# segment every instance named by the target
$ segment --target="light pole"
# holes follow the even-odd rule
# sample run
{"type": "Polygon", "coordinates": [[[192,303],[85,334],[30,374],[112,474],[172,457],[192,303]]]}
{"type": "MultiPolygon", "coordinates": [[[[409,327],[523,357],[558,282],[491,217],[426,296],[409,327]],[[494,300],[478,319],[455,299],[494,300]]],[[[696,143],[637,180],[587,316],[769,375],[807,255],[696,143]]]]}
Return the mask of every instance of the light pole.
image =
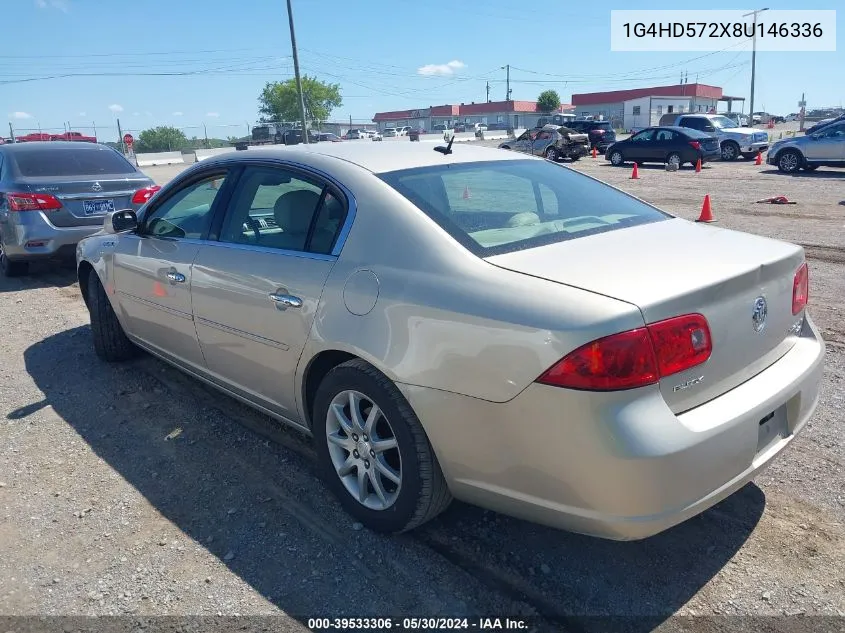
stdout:
{"type": "Polygon", "coordinates": [[[756,59],[756,26],[757,14],[769,10],[768,8],[763,8],[743,15],[742,17],[753,16],[753,23],[754,27],[752,37],[752,64],[751,75],[750,98],[750,108],[749,115],[750,125],[753,126],[754,98],[755,79],[756,59]]]}
{"type": "Polygon", "coordinates": [[[295,37],[294,24],[292,13],[291,0],[287,0],[287,7],[292,48],[292,54],[296,81],[300,104],[300,120],[302,127],[302,143],[309,144],[308,131],[306,125],[304,98],[300,75],[297,50],[295,37]]]}

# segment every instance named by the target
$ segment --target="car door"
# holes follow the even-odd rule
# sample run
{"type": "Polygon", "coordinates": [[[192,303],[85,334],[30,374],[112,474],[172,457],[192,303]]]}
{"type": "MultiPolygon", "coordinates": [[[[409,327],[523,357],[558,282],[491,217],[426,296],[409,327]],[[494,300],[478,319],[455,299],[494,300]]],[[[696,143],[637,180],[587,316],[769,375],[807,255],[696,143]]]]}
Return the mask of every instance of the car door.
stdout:
{"type": "Polygon", "coordinates": [[[113,277],[118,304],[125,319],[127,332],[162,354],[198,370],[205,365],[199,345],[192,315],[191,300],[192,265],[202,243],[207,237],[213,214],[228,190],[230,174],[225,167],[200,171],[153,200],[145,210],[135,232],[121,235],[115,247],[113,259],[113,277]]]}
{"type": "Polygon", "coordinates": [[[533,141],[536,136],[536,131],[527,130],[514,141],[513,149],[520,152],[530,153],[532,148],[533,141]]]}
{"type": "Polygon", "coordinates": [[[240,395],[293,422],[299,422],[294,391],[295,370],[310,331],[325,282],[336,260],[335,244],[346,217],[350,197],[336,186],[302,169],[278,164],[260,164],[246,167],[227,206],[216,241],[203,244],[194,262],[192,285],[193,308],[199,340],[211,377],[240,395]]]}
{"type": "Polygon", "coordinates": [[[542,156],[546,148],[550,144],[552,137],[552,132],[548,130],[540,130],[536,135],[531,145],[531,152],[533,155],[542,156]]]}
{"type": "Polygon", "coordinates": [[[651,144],[650,160],[661,161],[665,160],[669,153],[678,150],[677,143],[673,141],[674,134],[672,130],[659,128],[655,132],[654,138],[651,144]]]}
{"type": "Polygon", "coordinates": [[[845,122],[837,124],[829,125],[814,135],[805,146],[805,158],[810,162],[845,162],[845,122]]]}
{"type": "Polygon", "coordinates": [[[654,152],[654,143],[655,129],[651,128],[642,131],[630,137],[629,142],[625,145],[624,153],[626,160],[633,161],[648,161],[653,160],[654,152]]]}

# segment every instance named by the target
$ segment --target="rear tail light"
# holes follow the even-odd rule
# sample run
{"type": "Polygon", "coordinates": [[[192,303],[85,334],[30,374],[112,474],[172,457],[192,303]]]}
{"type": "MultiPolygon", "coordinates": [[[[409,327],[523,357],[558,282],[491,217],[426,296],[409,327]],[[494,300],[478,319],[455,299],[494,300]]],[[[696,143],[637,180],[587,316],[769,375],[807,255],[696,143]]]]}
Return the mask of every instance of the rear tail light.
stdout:
{"type": "Polygon", "coordinates": [[[161,186],[155,185],[146,187],[136,191],[132,199],[132,204],[140,205],[146,203],[155,193],[161,189],[161,186]]]}
{"type": "Polygon", "coordinates": [[[711,356],[712,344],[709,327],[705,317],[699,314],[689,314],[650,324],[646,326],[595,340],[575,350],[553,366],[536,380],[540,383],[580,390],[607,391],[631,389],[657,383],[660,379],[704,363],[711,356]]]}
{"type": "Polygon", "coordinates": [[[47,211],[56,210],[62,208],[61,202],[54,196],[50,194],[36,193],[7,193],[6,197],[9,210],[17,212],[28,211],[47,211]]]}
{"type": "Polygon", "coordinates": [[[700,142],[696,141],[690,141],[689,144],[691,146],[696,150],[700,150],[701,146],[700,142]]]}
{"type": "Polygon", "coordinates": [[[795,274],[793,283],[792,310],[793,315],[797,315],[807,305],[809,296],[809,283],[808,268],[806,262],[801,265],[795,274]]]}

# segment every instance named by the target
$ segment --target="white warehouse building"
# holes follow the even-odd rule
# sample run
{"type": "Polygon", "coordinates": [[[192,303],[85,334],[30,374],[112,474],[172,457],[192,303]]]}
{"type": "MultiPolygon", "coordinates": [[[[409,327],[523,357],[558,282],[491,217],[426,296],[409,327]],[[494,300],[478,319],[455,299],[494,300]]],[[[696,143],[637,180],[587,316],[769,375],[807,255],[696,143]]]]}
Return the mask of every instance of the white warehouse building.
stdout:
{"type": "Polygon", "coordinates": [[[727,102],[726,110],[730,112],[734,101],[744,102],[744,97],[729,97],[723,95],[722,88],[697,83],[604,92],[573,94],[571,101],[575,113],[578,118],[591,117],[597,119],[609,120],[615,128],[629,131],[633,131],[658,124],[662,115],[670,113],[714,113],[719,111],[719,102],[727,102]]]}

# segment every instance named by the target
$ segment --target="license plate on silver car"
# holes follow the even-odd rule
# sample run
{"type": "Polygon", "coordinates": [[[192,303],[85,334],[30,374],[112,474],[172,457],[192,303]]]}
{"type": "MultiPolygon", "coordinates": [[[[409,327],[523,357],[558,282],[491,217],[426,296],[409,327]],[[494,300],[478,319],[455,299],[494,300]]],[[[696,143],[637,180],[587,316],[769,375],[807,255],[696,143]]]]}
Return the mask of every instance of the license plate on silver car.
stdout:
{"type": "Polygon", "coordinates": [[[86,200],[82,202],[85,215],[105,214],[115,210],[114,201],[112,200],[86,200]]]}

